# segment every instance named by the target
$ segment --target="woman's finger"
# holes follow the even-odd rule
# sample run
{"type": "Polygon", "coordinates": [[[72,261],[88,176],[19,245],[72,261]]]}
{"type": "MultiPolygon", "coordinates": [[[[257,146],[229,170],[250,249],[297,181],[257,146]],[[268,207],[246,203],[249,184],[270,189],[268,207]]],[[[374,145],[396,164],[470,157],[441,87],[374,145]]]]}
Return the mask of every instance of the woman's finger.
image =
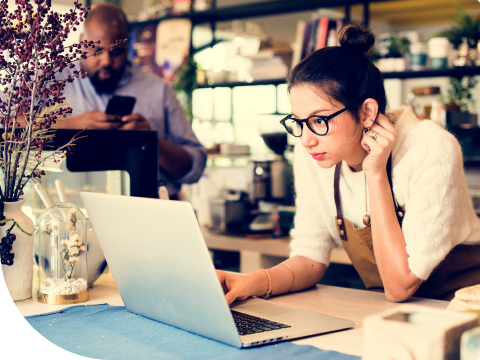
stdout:
{"type": "Polygon", "coordinates": [[[362,140],[361,145],[366,152],[369,153],[370,153],[371,150],[370,149],[368,145],[362,140]]]}
{"type": "Polygon", "coordinates": [[[384,138],[387,139],[392,142],[395,141],[396,136],[381,126],[376,124],[373,124],[371,128],[369,129],[374,131],[384,138]]]}
{"type": "Polygon", "coordinates": [[[364,134],[363,140],[370,150],[369,153],[376,150],[380,147],[377,141],[373,139],[370,134],[364,134]]]}
{"type": "Polygon", "coordinates": [[[237,297],[236,291],[232,290],[225,294],[225,298],[227,302],[228,306],[229,305],[238,298],[237,297]]]}
{"type": "Polygon", "coordinates": [[[368,136],[378,144],[381,148],[389,147],[391,143],[391,140],[388,139],[381,134],[376,131],[372,130],[370,130],[370,132],[366,135],[368,136]],[[374,140],[372,136],[376,136],[374,140]]]}
{"type": "Polygon", "coordinates": [[[394,126],[392,125],[390,121],[385,115],[381,114],[379,114],[376,121],[378,124],[391,133],[396,134],[396,130],[394,126]]]}

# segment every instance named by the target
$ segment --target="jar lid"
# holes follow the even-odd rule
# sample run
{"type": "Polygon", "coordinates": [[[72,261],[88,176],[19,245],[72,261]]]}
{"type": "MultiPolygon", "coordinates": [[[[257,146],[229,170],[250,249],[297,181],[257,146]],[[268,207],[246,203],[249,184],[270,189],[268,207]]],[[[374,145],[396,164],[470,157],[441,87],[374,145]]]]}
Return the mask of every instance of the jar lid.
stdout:
{"type": "Polygon", "coordinates": [[[428,45],[430,46],[447,45],[449,44],[449,42],[448,38],[444,37],[434,37],[428,40],[428,45]]]}

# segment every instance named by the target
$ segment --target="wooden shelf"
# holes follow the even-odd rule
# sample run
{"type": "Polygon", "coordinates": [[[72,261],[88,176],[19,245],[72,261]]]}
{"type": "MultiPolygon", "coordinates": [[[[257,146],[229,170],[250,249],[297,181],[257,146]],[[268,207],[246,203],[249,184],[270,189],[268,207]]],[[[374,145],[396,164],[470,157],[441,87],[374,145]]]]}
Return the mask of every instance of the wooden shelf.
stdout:
{"type": "Polygon", "coordinates": [[[462,67],[443,69],[434,70],[432,69],[419,71],[415,71],[393,72],[383,73],[384,79],[391,79],[395,78],[400,79],[419,78],[442,77],[456,77],[467,76],[480,75],[480,66],[474,66],[472,67],[462,67]]]}
{"type": "Polygon", "coordinates": [[[240,86],[247,86],[268,85],[276,85],[283,84],[287,83],[285,78],[281,78],[279,79],[273,79],[261,80],[250,82],[235,82],[221,83],[217,83],[210,85],[207,84],[203,85],[199,85],[198,88],[205,88],[226,87],[231,87],[229,88],[240,86]]]}
{"type": "MultiPolygon", "coordinates": [[[[464,67],[433,70],[414,71],[394,72],[383,73],[384,79],[401,79],[420,78],[443,77],[456,77],[480,75],[480,66],[476,66],[474,67],[464,67]]],[[[269,85],[277,85],[286,83],[286,79],[282,78],[278,79],[262,80],[250,82],[240,82],[218,83],[210,85],[201,85],[197,88],[233,87],[242,86],[269,85]]]]}
{"type": "MultiPolygon", "coordinates": [[[[222,21],[228,21],[236,19],[240,19],[257,17],[274,15],[327,8],[331,8],[344,6],[346,4],[335,0],[279,0],[275,1],[269,1],[218,8],[214,10],[210,10],[178,15],[157,19],[153,19],[141,22],[132,22],[131,26],[141,25],[158,22],[168,19],[181,18],[190,18],[193,24],[222,21]]],[[[364,4],[366,0],[349,0],[348,5],[364,4]]],[[[371,0],[367,2],[384,2],[392,0],[371,0]]]]}

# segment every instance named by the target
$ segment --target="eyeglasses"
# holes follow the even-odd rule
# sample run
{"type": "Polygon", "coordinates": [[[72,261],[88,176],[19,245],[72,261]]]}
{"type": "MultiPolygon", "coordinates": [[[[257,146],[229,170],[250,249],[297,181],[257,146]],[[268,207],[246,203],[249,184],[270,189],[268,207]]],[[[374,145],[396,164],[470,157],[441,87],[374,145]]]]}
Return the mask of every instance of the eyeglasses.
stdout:
{"type": "Polygon", "coordinates": [[[314,115],[309,117],[306,119],[298,119],[294,118],[291,114],[282,119],[280,122],[285,128],[287,132],[296,137],[301,137],[303,132],[303,123],[306,123],[307,127],[316,135],[323,136],[327,134],[329,130],[328,121],[346,111],[347,107],[338,111],[331,115],[327,116],[314,115]]]}
{"type": "Polygon", "coordinates": [[[115,46],[109,49],[99,48],[98,47],[95,49],[97,54],[102,51],[107,52],[113,57],[117,57],[125,53],[125,47],[121,47],[115,46]]]}

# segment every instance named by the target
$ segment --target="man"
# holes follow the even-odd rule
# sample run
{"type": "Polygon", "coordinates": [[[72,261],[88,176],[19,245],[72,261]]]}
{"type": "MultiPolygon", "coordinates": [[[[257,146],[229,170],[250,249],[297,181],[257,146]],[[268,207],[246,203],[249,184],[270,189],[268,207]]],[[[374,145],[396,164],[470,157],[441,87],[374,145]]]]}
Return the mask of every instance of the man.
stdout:
{"type": "MultiPolygon", "coordinates": [[[[171,87],[154,74],[148,74],[133,68],[127,59],[128,43],[123,43],[94,56],[91,56],[77,64],[74,69],[65,69],[58,78],[63,78],[82,68],[88,74],[85,79],[78,78],[72,83],[68,83],[65,88],[66,98],[73,110],[74,117],[61,122],[62,127],[76,129],[154,130],[158,133],[159,149],[160,180],[166,182],[169,195],[175,197],[183,183],[195,183],[203,173],[206,162],[206,152],[197,139],[171,87]],[[132,96],[136,98],[133,114],[122,117],[120,122],[114,122],[117,116],[105,114],[108,101],[113,95],[132,96]]],[[[128,38],[129,30],[126,17],[120,7],[109,3],[105,3],[92,6],[85,23],[84,34],[81,35],[80,40],[100,41],[92,51],[98,52],[120,39],[128,38]]]]}

